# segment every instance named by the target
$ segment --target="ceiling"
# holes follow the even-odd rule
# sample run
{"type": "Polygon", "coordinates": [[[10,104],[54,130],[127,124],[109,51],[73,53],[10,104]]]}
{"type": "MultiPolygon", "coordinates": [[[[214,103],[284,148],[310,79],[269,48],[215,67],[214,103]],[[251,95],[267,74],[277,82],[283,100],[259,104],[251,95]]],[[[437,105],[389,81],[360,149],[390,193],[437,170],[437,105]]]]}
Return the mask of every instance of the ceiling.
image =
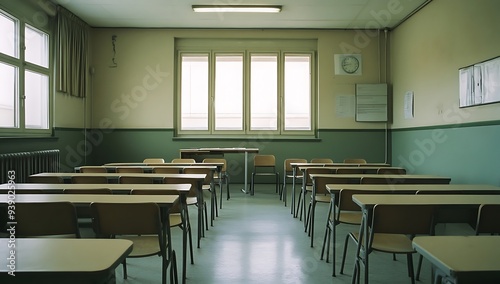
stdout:
{"type": "Polygon", "coordinates": [[[317,29],[376,29],[393,28],[431,0],[140,0],[49,0],[55,4],[61,5],[75,14],[93,27],[161,28],[232,28],[317,29]],[[193,5],[249,5],[252,4],[283,5],[282,11],[278,14],[220,13],[194,13],[191,7],[193,5]]]}

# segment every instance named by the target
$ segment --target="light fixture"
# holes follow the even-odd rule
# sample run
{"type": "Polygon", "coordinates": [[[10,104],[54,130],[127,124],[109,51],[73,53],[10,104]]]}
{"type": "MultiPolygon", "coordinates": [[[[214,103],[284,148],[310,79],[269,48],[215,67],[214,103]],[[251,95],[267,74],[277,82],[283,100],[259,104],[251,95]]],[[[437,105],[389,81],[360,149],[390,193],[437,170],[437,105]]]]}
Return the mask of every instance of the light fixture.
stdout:
{"type": "Polygon", "coordinates": [[[219,13],[224,12],[240,12],[261,13],[279,13],[283,7],[280,5],[192,5],[192,9],[196,12],[215,12],[219,13]]]}

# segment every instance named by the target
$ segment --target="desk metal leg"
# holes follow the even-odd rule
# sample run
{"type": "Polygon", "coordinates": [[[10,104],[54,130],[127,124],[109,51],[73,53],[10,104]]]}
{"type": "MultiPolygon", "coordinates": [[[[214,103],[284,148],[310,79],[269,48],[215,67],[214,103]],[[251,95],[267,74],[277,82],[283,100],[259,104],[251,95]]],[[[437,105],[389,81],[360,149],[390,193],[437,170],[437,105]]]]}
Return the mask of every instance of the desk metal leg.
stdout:
{"type": "Polygon", "coordinates": [[[291,214],[294,214],[295,208],[295,185],[296,171],[296,167],[293,167],[292,172],[293,172],[292,183],[292,187],[291,206],[291,214]]]}
{"type": "Polygon", "coordinates": [[[248,152],[245,152],[244,155],[244,187],[243,191],[246,193],[249,193],[249,190],[247,185],[248,179],[248,152]]]}

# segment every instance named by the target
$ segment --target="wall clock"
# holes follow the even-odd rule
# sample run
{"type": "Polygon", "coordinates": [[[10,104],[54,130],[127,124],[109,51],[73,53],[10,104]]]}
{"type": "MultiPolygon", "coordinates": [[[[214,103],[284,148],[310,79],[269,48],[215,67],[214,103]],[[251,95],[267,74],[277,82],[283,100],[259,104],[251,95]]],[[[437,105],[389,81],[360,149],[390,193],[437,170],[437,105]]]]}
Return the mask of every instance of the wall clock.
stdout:
{"type": "Polygon", "coordinates": [[[361,75],[362,64],[361,55],[359,54],[336,54],[334,60],[335,58],[335,74],[338,75],[361,75]]]}

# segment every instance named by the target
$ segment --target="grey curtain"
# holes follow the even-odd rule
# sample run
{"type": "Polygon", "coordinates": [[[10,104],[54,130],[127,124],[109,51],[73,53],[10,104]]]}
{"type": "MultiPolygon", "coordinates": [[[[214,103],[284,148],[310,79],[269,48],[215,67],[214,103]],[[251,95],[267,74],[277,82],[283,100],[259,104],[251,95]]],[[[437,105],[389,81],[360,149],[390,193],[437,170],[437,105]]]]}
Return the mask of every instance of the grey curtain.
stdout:
{"type": "Polygon", "coordinates": [[[86,96],[88,82],[89,52],[89,32],[90,28],[86,23],[66,9],[58,5],[56,32],[56,85],[57,91],[73,96],[82,97],[86,96]]]}

